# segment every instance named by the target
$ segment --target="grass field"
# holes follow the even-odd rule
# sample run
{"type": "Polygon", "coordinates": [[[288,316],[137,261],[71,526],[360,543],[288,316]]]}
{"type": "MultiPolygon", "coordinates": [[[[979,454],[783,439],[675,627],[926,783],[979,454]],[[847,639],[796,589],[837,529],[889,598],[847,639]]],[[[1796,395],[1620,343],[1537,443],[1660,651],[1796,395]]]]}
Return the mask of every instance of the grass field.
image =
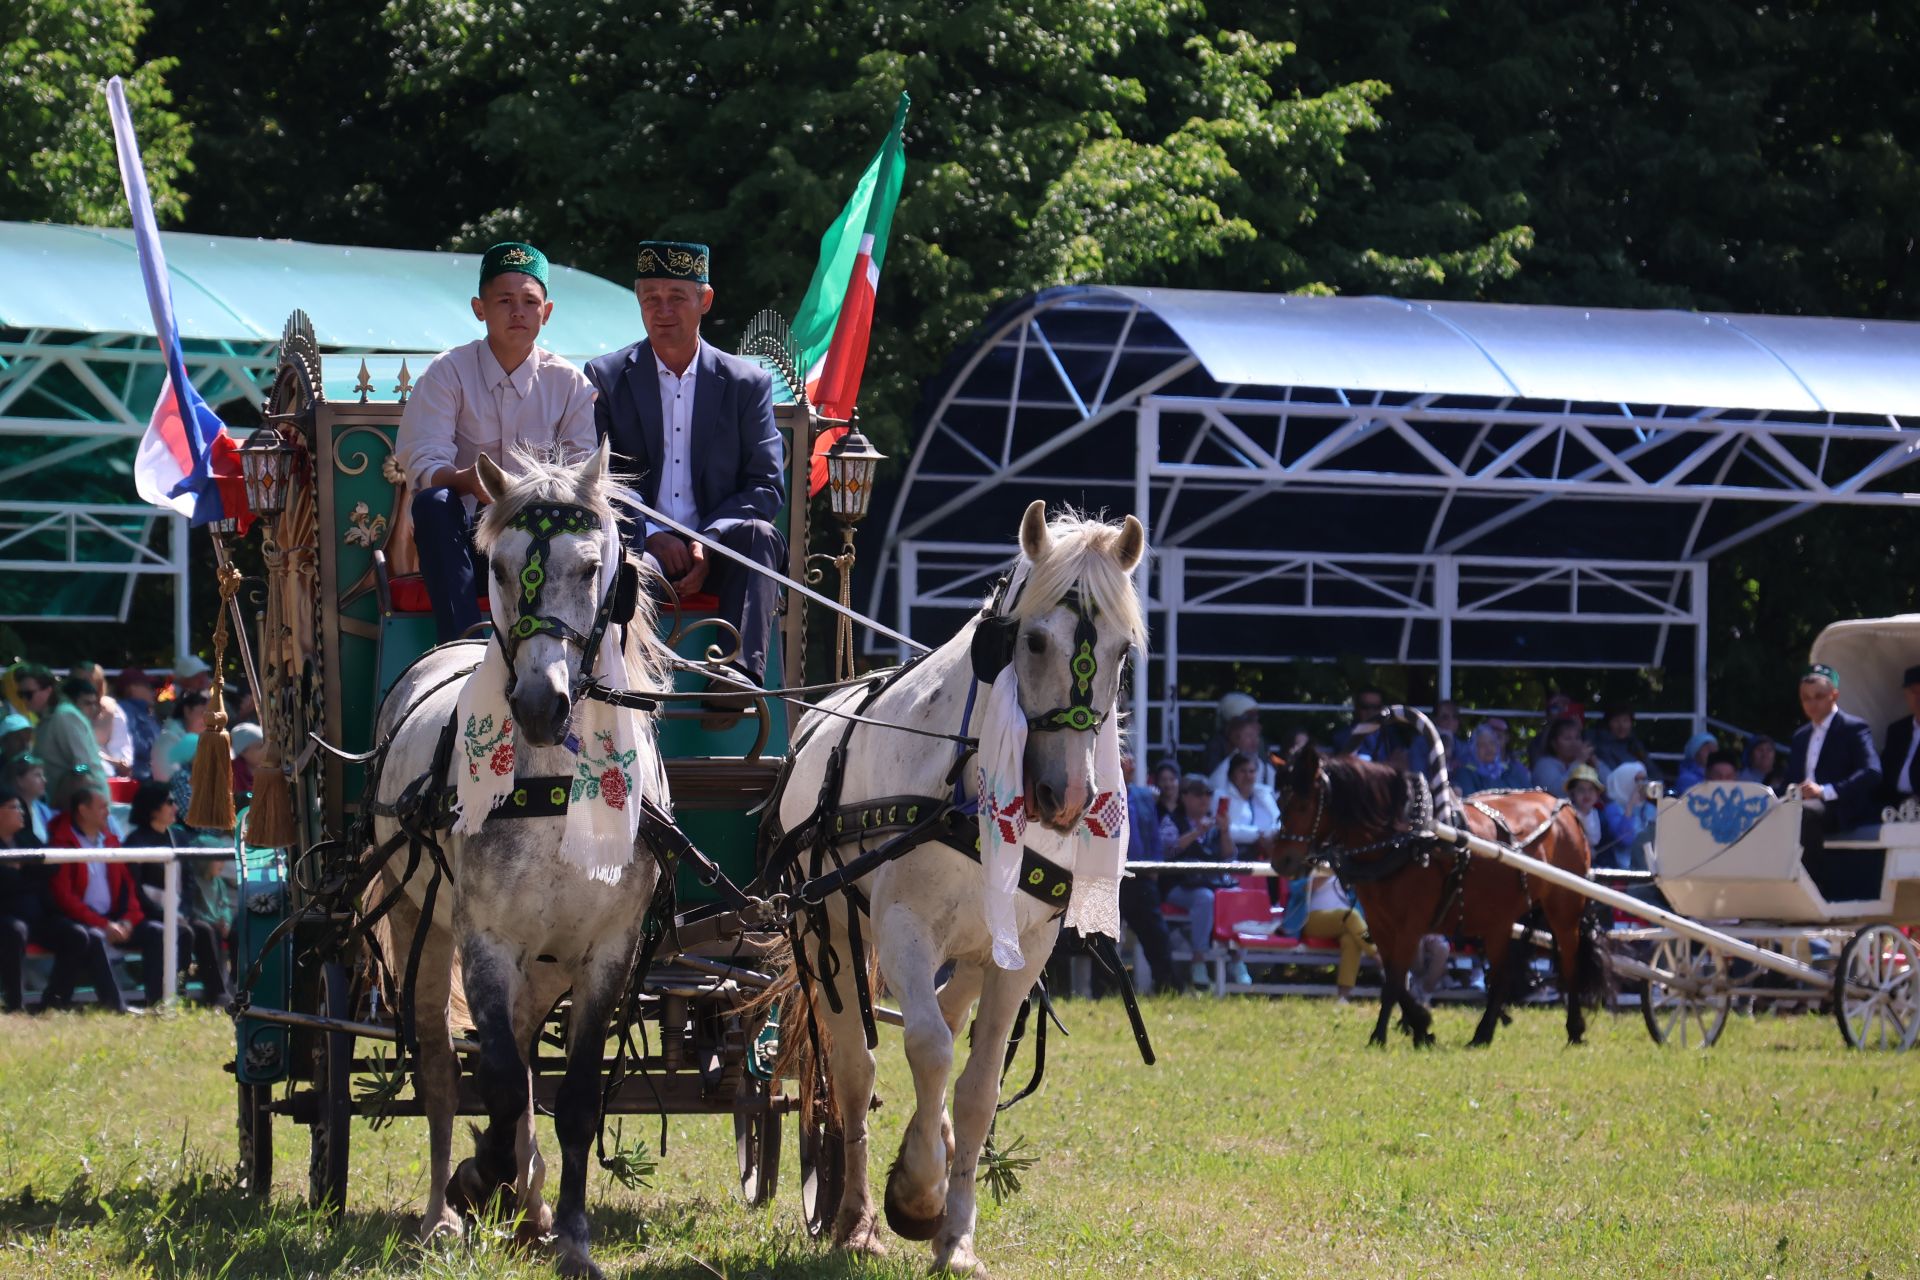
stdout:
{"type": "MultiPolygon", "coordinates": [[[[1003,1118],[1000,1138],[1039,1156],[1016,1197],[983,1208],[978,1247],[996,1275],[1041,1277],[1920,1276],[1920,1060],[1847,1051],[1830,1019],[1736,1019],[1708,1053],[1657,1048],[1632,1016],[1600,1017],[1586,1048],[1567,1050],[1556,1013],[1523,1011],[1491,1051],[1464,1051],[1474,1011],[1442,1009],[1438,1052],[1364,1049],[1371,1011],[1312,1002],[1173,998],[1145,1006],[1162,1062],[1142,1067],[1116,1001],[1063,1007],[1071,1040],[1052,1042],[1046,1089],[1003,1118]]],[[[514,1251],[495,1230],[428,1252],[410,1243],[425,1180],[423,1122],[404,1119],[379,1132],[356,1125],[351,1208],[340,1231],[303,1209],[306,1133],[283,1122],[277,1130],[279,1184],[265,1209],[234,1190],[230,1023],[219,1015],[187,1013],[137,1020],[74,1016],[0,1019],[0,1276],[547,1276],[547,1259],[514,1251]]],[[[926,1271],[925,1247],[897,1240],[883,1263],[848,1262],[807,1239],[800,1225],[790,1138],[780,1194],[769,1210],[749,1210],[735,1201],[730,1121],[674,1118],[668,1152],[647,1189],[628,1193],[596,1170],[590,1203],[599,1260],[613,1277],[914,1277],[926,1271]]],[[[883,1173],[911,1097],[895,1039],[884,1050],[875,1150],[883,1173]]]]}

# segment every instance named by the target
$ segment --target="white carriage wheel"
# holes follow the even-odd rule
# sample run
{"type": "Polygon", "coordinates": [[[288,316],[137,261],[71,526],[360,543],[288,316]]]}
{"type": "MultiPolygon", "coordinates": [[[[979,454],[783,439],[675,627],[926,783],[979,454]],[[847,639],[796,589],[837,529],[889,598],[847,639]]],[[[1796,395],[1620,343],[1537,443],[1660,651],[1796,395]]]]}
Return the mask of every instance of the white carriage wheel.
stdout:
{"type": "Polygon", "coordinates": [[[1920,1033],[1920,946],[1894,926],[1882,924],[1860,930],[1846,943],[1835,978],[1835,1012],[1847,1043],[1852,1047],[1903,1051],[1912,1047],[1920,1033]]]}
{"type": "Polygon", "coordinates": [[[1703,1048],[1713,1045],[1723,1029],[1731,1007],[1730,979],[1725,956],[1702,944],[1680,936],[1660,939],[1651,958],[1652,968],[1675,976],[1675,984],[1656,978],[1648,981],[1642,994],[1642,1014],[1650,1034],[1656,1042],[1703,1048]]]}

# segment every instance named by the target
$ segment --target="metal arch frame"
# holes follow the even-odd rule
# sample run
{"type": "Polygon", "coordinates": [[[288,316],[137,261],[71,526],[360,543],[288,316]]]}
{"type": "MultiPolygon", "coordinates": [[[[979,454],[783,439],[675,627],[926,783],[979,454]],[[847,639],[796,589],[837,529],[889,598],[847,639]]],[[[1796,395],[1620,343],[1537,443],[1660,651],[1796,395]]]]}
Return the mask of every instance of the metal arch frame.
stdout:
{"type": "Polygon", "coordinates": [[[1141,324],[1152,302],[1096,286],[1043,292],[989,330],[947,381],[909,460],[885,531],[869,603],[876,615],[891,588],[896,628],[911,633],[917,614],[971,612],[1012,553],[1006,542],[984,542],[953,518],[1000,486],[1132,512],[1145,522],[1156,557],[1139,571],[1159,666],[1138,654],[1133,711],[1136,724],[1157,724],[1162,746],[1175,742],[1181,662],[1255,655],[1188,653],[1180,643],[1181,615],[1262,618],[1369,617],[1398,632],[1369,659],[1435,666],[1443,695],[1451,690],[1454,670],[1484,661],[1453,649],[1456,622],[1541,620],[1540,597],[1560,592],[1552,625],[1623,623],[1645,630],[1645,650],[1613,663],[1576,663],[1541,654],[1543,665],[1633,668],[1665,661],[1676,627],[1690,630],[1695,727],[1706,720],[1706,565],[1712,557],[1818,504],[1893,505],[1920,500],[1888,479],[1920,455],[1920,420],[1892,415],[1785,414],[1724,408],[1479,399],[1332,387],[1217,387],[1211,395],[1169,385],[1201,369],[1197,356],[1162,324],[1141,324]],[[1255,503],[1281,493],[1428,497],[1435,509],[1420,548],[1379,554],[1226,547],[1208,533],[1255,503]],[[1684,505],[1694,510],[1670,560],[1546,560],[1483,554],[1489,536],[1561,498],[1684,505]],[[1068,446],[1128,413],[1135,419],[1131,474],[1074,467],[1068,446]],[[1708,514],[1729,500],[1754,509],[1754,518],[1708,533],[1708,514]],[[1460,497],[1510,499],[1503,510],[1450,521],[1460,497]],[[1099,341],[1064,333],[1066,316],[1105,316],[1099,341]],[[1064,355],[1102,353],[1098,380],[1069,375],[1064,355]],[[1040,414],[1046,438],[1022,450],[1018,436],[1040,414]],[[1413,641],[1417,624],[1434,628],[1431,654],[1413,641]],[[1252,598],[1285,587],[1297,593],[1290,602],[1252,598]],[[1525,591],[1526,608],[1499,607],[1525,591]]]}

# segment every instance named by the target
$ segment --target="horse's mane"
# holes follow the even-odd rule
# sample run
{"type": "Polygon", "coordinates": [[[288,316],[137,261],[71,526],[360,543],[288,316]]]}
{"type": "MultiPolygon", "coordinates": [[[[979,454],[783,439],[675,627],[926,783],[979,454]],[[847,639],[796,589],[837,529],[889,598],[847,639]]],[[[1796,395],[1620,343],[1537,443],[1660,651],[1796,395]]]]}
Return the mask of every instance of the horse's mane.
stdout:
{"type": "MultiPolygon", "coordinates": [[[[484,509],[474,533],[475,546],[489,557],[511,520],[533,502],[565,502],[587,507],[609,520],[617,517],[616,507],[634,507],[640,497],[619,478],[597,464],[597,456],[591,454],[583,463],[569,464],[551,448],[517,446],[511,457],[509,488],[484,509]]],[[[655,691],[666,690],[673,656],[657,636],[655,594],[648,588],[646,563],[629,554],[627,558],[638,566],[643,578],[632,622],[626,627],[629,680],[634,688],[655,691]]]]}
{"type": "Polygon", "coordinates": [[[1328,776],[1328,814],[1330,823],[1336,827],[1357,827],[1372,831],[1393,829],[1404,815],[1408,798],[1406,777],[1402,772],[1389,766],[1347,755],[1323,757],[1322,765],[1328,776]]]}
{"type": "Polygon", "coordinates": [[[1047,522],[1053,545],[1041,560],[1030,565],[1025,587],[1010,613],[1023,622],[1052,610],[1070,591],[1078,591],[1138,646],[1146,643],[1145,619],[1131,573],[1120,566],[1117,548],[1125,527],[1067,508],[1047,522]]]}

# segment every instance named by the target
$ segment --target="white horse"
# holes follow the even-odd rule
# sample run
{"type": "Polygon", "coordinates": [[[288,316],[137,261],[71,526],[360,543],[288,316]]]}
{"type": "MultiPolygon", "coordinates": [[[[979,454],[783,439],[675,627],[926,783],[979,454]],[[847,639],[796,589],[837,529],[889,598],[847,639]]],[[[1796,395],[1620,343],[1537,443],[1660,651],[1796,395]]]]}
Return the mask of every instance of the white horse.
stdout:
{"type": "MultiPolygon", "coordinates": [[[[414,996],[418,1046],[415,1079],[430,1127],[429,1195],[421,1235],[461,1232],[461,1212],[497,1200],[522,1215],[523,1241],[555,1235],[562,1275],[601,1275],[590,1259],[584,1200],[590,1148],[600,1123],[602,1055],[611,1013],[626,991],[659,870],[649,851],[637,847],[625,864],[589,866],[563,849],[566,815],[509,817],[496,809],[478,834],[439,833],[450,874],[438,892],[421,954],[414,996]],[[554,1111],[563,1164],[556,1215],[542,1200],[545,1167],[536,1146],[527,1051],[548,1011],[571,990],[567,1064],[554,1111]],[[449,1179],[459,1069],[451,1044],[450,1005],[458,974],[480,1046],[478,1084],[489,1118],[484,1133],[476,1128],[476,1153],[449,1179]]],[[[584,645],[608,586],[603,564],[617,495],[605,450],[573,467],[526,457],[511,481],[484,456],[479,471],[491,501],[478,524],[475,543],[491,560],[495,623],[507,622],[509,677],[506,704],[519,729],[507,754],[515,779],[580,777],[579,756],[567,746],[584,645]],[[541,527],[539,514],[560,517],[541,527]]],[[[374,798],[387,808],[429,767],[473,670],[496,641],[456,643],[431,651],[403,676],[383,702],[375,740],[389,744],[374,798]]],[[[402,976],[434,868],[423,857],[392,911],[387,959],[397,978],[402,976]]],[[[622,657],[634,689],[664,689],[650,606],[642,593],[622,657]]],[[[635,712],[633,778],[662,807],[668,800],[650,714],[635,712]]],[[[388,858],[374,892],[382,895],[404,879],[405,844],[388,858]]],[[[388,814],[375,820],[376,848],[396,835],[397,819],[388,814]]]]}
{"type": "MultiPolygon", "coordinates": [[[[983,902],[983,866],[949,843],[929,843],[883,865],[858,883],[872,909],[860,932],[904,1017],[904,1039],[917,1099],[886,1186],[888,1224],[904,1238],[933,1240],[935,1268],[984,1275],[974,1251],[977,1163],[997,1104],[1004,1051],[1019,1007],[1037,981],[1060,928],[1060,911],[1019,893],[1016,914],[1023,969],[997,968],[983,902]],[[945,1099],[957,1035],[977,999],[970,1049],[949,1116],[945,1099]],[[937,990],[936,973],[950,960],[956,967],[937,990]]],[[[1112,716],[1129,647],[1144,640],[1144,619],[1130,574],[1145,552],[1143,527],[1130,515],[1121,526],[1067,514],[1048,523],[1043,502],[1028,507],[1019,530],[1024,588],[1009,613],[1019,627],[1012,650],[1023,712],[1033,718],[1075,702],[1069,666],[1086,621],[1094,623],[1097,671],[1084,704],[1112,716]]],[[[849,929],[849,899],[837,894],[827,903],[842,1009],[833,1013],[817,982],[809,997],[822,1018],[832,1099],[843,1129],[846,1181],[833,1230],[834,1243],[859,1252],[882,1253],[868,1179],[868,1120],[875,1070],[854,997],[849,929]]],[[[955,746],[903,730],[856,724],[848,740],[840,804],[902,796],[947,797],[955,746]]],[[[970,648],[985,613],[911,668],[858,713],[873,721],[952,734],[959,734],[976,678],[970,648]]],[[[1025,799],[1034,821],[1062,834],[1073,831],[1096,791],[1093,729],[1033,732],[1024,751],[1025,799]]],[[[788,831],[812,814],[845,721],[815,711],[798,727],[802,738],[782,795],[778,818],[788,831]]],[[[834,696],[828,706],[853,711],[865,693],[858,689],[834,696]]],[[[807,939],[804,959],[812,961],[818,939],[807,939]]],[[[978,708],[966,733],[979,730],[978,708]]]]}

